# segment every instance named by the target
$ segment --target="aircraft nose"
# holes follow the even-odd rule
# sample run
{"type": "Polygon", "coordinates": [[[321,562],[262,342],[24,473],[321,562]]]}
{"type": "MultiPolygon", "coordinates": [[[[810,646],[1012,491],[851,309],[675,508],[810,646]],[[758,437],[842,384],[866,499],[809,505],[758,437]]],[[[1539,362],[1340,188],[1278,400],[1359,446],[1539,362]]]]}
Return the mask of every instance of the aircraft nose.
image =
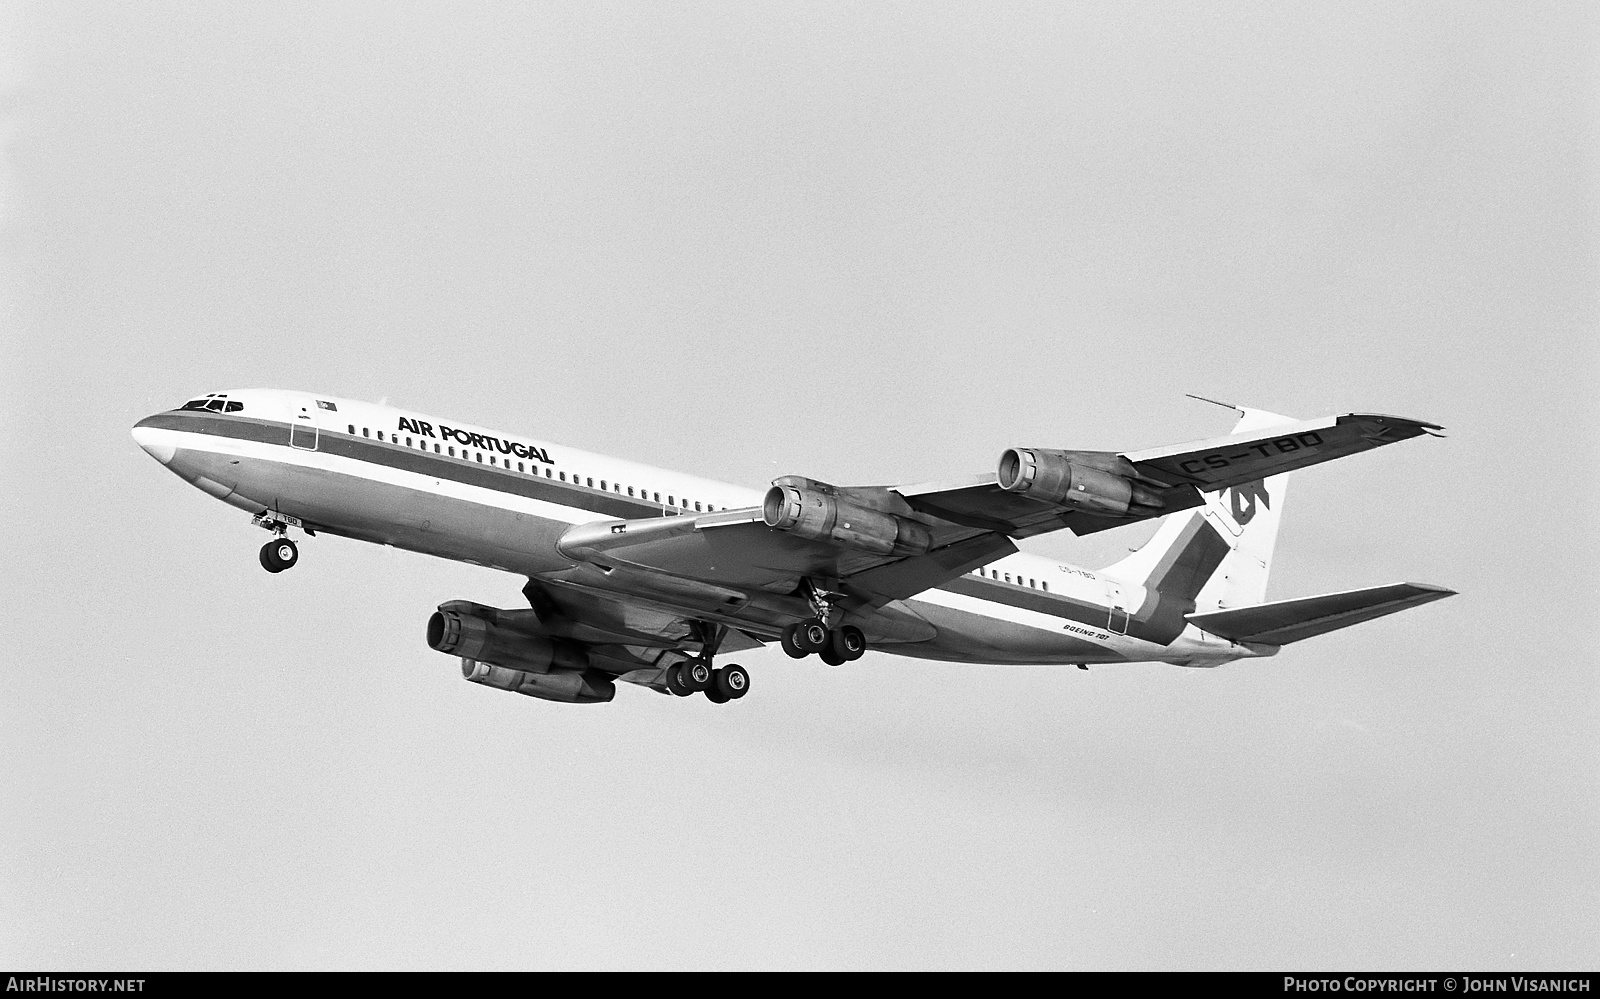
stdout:
{"type": "Polygon", "coordinates": [[[167,433],[148,425],[151,421],[147,419],[135,425],[131,432],[133,438],[138,445],[164,466],[170,464],[176,452],[176,447],[166,441],[167,433]]]}

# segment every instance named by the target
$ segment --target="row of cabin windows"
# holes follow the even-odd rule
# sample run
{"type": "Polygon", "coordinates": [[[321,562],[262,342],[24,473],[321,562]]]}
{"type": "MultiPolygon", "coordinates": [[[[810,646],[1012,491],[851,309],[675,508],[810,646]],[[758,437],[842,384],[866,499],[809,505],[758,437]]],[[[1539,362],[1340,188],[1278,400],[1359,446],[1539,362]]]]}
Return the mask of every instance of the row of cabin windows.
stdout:
{"type": "MultiPolygon", "coordinates": [[[[978,576],[999,580],[1003,578],[1004,582],[1013,583],[1013,577],[1011,573],[1002,573],[996,570],[985,567],[981,567],[975,571],[978,576]]],[[[1025,578],[1018,573],[1014,582],[1018,585],[1023,585],[1049,592],[1048,581],[1037,581],[1033,578],[1025,578]]]]}
{"type": "MultiPolygon", "coordinates": [[[[598,489],[602,491],[611,491],[621,495],[624,488],[619,482],[608,485],[607,480],[600,479],[598,489]]],[[[691,501],[685,498],[680,505],[675,496],[668,494],[665,505],[688,511],[691,501]]],[[[636,498],[647,499],[661,504],[661,493],[639,489],[636,498]]],[[[441,444],[434,442],[432,446],[433,454],[447,453],[451,457],[456,457],[456,447],[450,446],[441,451],[441,444]]],[[[426,451],[430,442],[422,441],[414,444],[413,438],[408,436],[404,438],[404,447],[416,447],[426,451]]],[[[693,501],[693,509],[697,512],[714,512],[716,508],[711,504],[693,501]]],[[[517,461],[516,472],[528,474],[525,462],[517,461]]],[[[487,464],[498,466],[502,463],[496,456],[491,454],[487,464]]],[[[399,444],[401,439],[399,434],[391,434],[389,443],[399,444]]],[[[561,482],[569,482],[568,474],[564,471],[557,473],[561,482]]],[[[587,488],[596,488],[594,477],[586,477],[587,488]]],[[[363,426],[361,433],[363,437],[372,437],[371,429],[363,426]]],[[[552,469],[546,466],[542,471],[545,478],[552,478],[552,469]]],[[[626,487],[626,496],[636,497],[635,487],[626,487]]],[[[484,463],[484,453],[475,451],[477,463],[484,463]]],[[[385,433],[381,430],[376,432],[376,440],[385,441],[385,433]]],[[[460,457],[466,460],[469,456],[469,450],[462,447],[460,457]]],[[[569,481],[574,484],[580,484],[580,477],[574,473],[569,481]]],[[[354,425],[347,425],[349,435],[354,436],[356,429],[354,425]]],[[[507,457],[502,465],[509,471],[512,463],[507,457]]],[[[538,476],[541,471],[537,466],[531,469],[531,475],[538,476]]]]}

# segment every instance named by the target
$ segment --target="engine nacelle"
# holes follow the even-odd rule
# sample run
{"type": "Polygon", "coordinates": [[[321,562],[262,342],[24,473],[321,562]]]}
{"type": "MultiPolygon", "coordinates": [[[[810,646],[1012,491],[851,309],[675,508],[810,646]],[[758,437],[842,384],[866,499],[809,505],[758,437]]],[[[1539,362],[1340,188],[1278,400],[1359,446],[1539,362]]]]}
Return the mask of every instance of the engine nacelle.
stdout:
{"type": "Polygon", "coordinates": [[[869,508],[839,495],[837,487],[805,479],[779,479],[768,491],[763,502],[763,519],[767,526],[808,540],[831,541],[852,548],[880,555],[909,556],[925,553],[932,545],[932,536],[925,526],[908,518],[869,508]]]}
{"type": "Polygon", "coordinates": [[[427,638],[429,646],[437,651],[519,671],[543,674],[555,669],[584,670],[589,665],[582,651],[560,642],[555,642],[533,630],[538,622],[532,611],[505,611],[464,601],[442,604],[428,621],[427,638]]]}
{"type": "Polygon", "coordinates": [[[469,681],[542,699],[567,703],[600,703],[612,701],[615,694],[615,685],[609,677],[597,671],[557,669],[542,673],[520,671],[466,658],[462,660],[463,677],[469,681]]]}
{"type": "Polygon", "coordinates": [[[1165,506],[1159,495],[1132,481],[1135,471],[1131,463],[1117,455],[1108,453],[1012,448],[1003,453],[999,462],[998,483],[1002,489],[1090,513],[1113,516],[1157,511],[1165,506]]]}

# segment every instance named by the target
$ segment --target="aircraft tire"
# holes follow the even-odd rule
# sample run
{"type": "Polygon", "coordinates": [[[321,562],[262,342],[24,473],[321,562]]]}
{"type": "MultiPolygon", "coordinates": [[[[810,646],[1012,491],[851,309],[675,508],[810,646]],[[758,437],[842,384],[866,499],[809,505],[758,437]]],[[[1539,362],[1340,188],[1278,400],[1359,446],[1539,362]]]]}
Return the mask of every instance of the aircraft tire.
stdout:
{"type": "Polygon", "coordinates": [[[730,700],[735,700],[744,696],[749,691],[749,677],[747,672],[741,665],[731,664],[716,671],[713,687],[718,692],[730,700]]]}
{"type": "Polygon", "coordinates": [[[796,634],[799,628],[799,624],[790,624],[784,628],[780,638],[780,645],[785,653],[790,657],[796,659],[803,659],[809,654],[798,645],[796,634]]]}
{"type": "Polygon", "coordinates": [[[714,685],[703,691],[706,698],[712,702],[718,704],[726,703],[731,698],[719,690],[714,685]]]}
{"type": "Polygon", "coordinates": [[[858,660],[866,652],[866,644],[864,635],[860,629],[852,625],[846,625],[832,632],[830,639],[830,648],[832,652],[846,662],[858,660]]]}
{"type": "Polygon", "coordinates": [[[298,549],[294,542],[286,538],[277,538],[264,545],[260,552],[260,562],[268,572],[277,573],[293,567],[298,562],[298,549]]]}
{"type": "Polygon", "coordinates": [[[828,665],[835,667],[842,666],[847,660],[837,652],[830,646],[819,653],[819,658],[828,665]]]}
{"type": "Polygon", "coordinates": [[[691,693],[705,690],[711,687],[715,681],[714,671],[705,659],[689,659],[678,665],[683,684],[691,693]]]}
{"type": "Polygon", "coordinates": [[[673,694],[680,697],[686,697],[693,693],[684,682],[682,664],[675,664],[667,668],[665,678],[665,684],[668,690],[673,694]]]}
{"type": "Polygon", "coordinates": [[[795,636],[796,645],[807,653],[821,653],[827,648],[830,638],[830,634],[825,624],[819,618],[811,618],[799,623],[796,629],[795,636]]]}

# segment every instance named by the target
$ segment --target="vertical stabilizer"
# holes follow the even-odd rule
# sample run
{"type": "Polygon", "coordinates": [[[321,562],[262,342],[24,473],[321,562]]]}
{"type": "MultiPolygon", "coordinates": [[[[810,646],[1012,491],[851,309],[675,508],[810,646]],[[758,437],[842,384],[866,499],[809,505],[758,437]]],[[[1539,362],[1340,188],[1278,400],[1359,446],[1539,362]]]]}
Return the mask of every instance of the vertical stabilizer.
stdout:
{"type": "MultiPolygon", "coordinates": [[[[1142,547],[1114,565],[1102,569],[1101,574],[1193,602],[1197,610],[1208,611],[1263,603],[1289,475],[1285,473],[1205,494],[1205,506],[1166,517],[1154,536],[1142,547]]],[[[1233,407],[1243,414],[1233,432],[1253,432],[1296,421],[1291,418],[1260,410],[1233,407]]]]}

